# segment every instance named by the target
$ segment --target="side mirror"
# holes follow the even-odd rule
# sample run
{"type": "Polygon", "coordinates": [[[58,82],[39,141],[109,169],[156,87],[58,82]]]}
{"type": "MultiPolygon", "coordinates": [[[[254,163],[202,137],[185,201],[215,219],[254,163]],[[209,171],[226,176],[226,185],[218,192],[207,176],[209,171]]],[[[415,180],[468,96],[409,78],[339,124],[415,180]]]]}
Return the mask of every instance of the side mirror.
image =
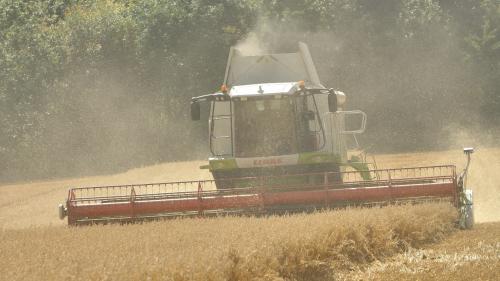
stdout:
{"type": "Polygon", "coordinates": [[[190,112],[191,114],[191,118],[193,121],[197,121],[200,120],[200,104],[197,102],[193,102],[192,100],[191,104],[191,108],[190,112]]]}
{"type": "Polygon", "coordinates": [[[329,111],[333,113],[338,111],[338,107],[337,96],[335,92],[334,91],[330,91],[330,92],[328,95],[328,101],[329,111]]]}

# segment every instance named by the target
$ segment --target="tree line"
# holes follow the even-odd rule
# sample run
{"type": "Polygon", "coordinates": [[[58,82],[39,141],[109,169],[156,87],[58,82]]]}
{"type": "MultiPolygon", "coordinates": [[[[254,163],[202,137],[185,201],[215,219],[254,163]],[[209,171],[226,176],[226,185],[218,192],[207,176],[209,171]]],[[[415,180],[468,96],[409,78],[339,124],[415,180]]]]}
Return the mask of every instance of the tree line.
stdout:
{"type": "Polygon", "coordinates": [[[250,37],[256,38],[262,48],[271,51],[295,51],[297,40],[308,43],[323,83],[347,93],[349,107],[363,109],[369,116],[368,130],[360,141],[369,151],[399,151],[443,148],[456,130],[469,129],[496,135],[500,126],[500,4],[494,0],[306,0],[302,1],[230,0],[56,0],[44,1],[0,0],[0,181],[7,181],[72,176],[111,172],[159,162],[203,158],[207,155],[206,124],[189,122],[189,97],[215,92],[222,81],[229,47],[243,42],[250,37]]]}

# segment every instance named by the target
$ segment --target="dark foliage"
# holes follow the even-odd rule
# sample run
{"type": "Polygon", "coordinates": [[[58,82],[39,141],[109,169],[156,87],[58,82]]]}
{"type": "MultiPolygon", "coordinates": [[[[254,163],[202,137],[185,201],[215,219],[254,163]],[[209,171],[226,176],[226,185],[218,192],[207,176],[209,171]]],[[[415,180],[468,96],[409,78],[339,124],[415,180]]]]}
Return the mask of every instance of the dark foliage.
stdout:
{"type": "Polygon", "coordinates": [[[349,108],[360,108],[369,114],[369,129],[362,139],[364,147],[373,151],[395,151],[444,148],[452,130],[465,128],[494,133],[500,125],[500,5],[495,0],[401,0],[381,1],[367,0],[243,1],[221,0],[144,0],[100,1],[90,0],[12,1],[0,0],[0,181],[8,181],[114,172],[132,167],[165,161],[204,158],[206,154],[206,124],[189,122],[189,97],[216,91],[221,83],[229,47],[243,40],[252,32],[262,43],[262,47],[274,51],[290,51],[300,39],[309,44],[324,84],[344,91],[349,95],[349,108]]]}

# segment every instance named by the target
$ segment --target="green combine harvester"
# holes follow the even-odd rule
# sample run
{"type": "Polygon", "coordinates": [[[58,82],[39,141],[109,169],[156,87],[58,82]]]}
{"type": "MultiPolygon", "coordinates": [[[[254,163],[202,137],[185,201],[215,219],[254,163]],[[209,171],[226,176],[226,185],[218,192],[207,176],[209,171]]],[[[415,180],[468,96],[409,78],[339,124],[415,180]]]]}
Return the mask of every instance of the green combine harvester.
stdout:
{"type": "Polygon", "coordinates": [[[470,148],[463,150],[468,157],[467,168],[458,176],[454,165],[446,165],[390,169],[377,169],[376,165],[370,165],[362,154],[348,157],[348,140],[352,141],[354,149],[358,147],[356,135],[364,132],[366,125],[366,114],[358,110],[345,110],[346,97],[344,93],[324,87],[320,81],[307,46],[299,42],[297,53],[265,54],[246,56],[236,49],[231,47],[222,88],[218,92],[191,98],[191,116],[193,120],[201,120],[201,102],[209,106],[209,146],[211,153],[208,164],[202,168],[209,169],[213,176],[213,180],[196,180],[192,181],[69,188],[66,204],[59,204],[59,215],[61,219],[67,216],[69,225],[119,221],[123,222],[184,216],[201,216],[235,214],[267,214],[299,212],[356,205],[374,205],[443,200],[450,202],[458,209],[457,223],[465,229],[473,226],[472,191],[465,188],[466,177],[472,152],[470,148]]]}
{"type": "MultiPolygon", "coordinates": [[[[209,145],[212,155],[209,159],[209,165],[201,167],[210,170],[219,188],[238,187],[246,186],[242,181],[228,180],[259,176],[302,175],[293,178],[301,182],[312,182],[323,181],[323,177],[313,176],[302,176],[306,174],[328,172],[342,172],[348,166],[360,171],[368,171],[368,163],[360,162],[361,156],[347,160],[346,138],[355,139],[356,135],[364,132],[366,124],[366,114],[359,110],[347,111],[343,110],[346,100],[345,93],[322,86],[307,47],[304,43],[299,43],[298,53],[272,54],[252,56],[243,56],[236,48],[231,48],[224,79],[220,92],[193,98],[191,104],[191,116],[193,120],[200,120],[200,102],[209,102],[210,109],[209,120],[209,145]],[[346,130],[345,125],[346,118],[350,123],[357,122],[355,129],[346,130]]],[[[339,174],[331,174],[331,181],[341,182],[339,174]]],[[[364,180],[370,179],[369,173],[363,173],[364,180]]]]}

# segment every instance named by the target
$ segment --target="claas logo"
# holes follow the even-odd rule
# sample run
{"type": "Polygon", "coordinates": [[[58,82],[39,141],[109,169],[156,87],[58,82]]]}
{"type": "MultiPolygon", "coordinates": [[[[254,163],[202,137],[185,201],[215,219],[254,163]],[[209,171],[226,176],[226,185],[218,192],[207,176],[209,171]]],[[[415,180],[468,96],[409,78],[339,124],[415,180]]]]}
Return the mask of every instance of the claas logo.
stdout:
{"type": "Polygon", "coordinates": [[[258,159],[254,160],[253,165],[256,166],[270,166],[279,165],[283,163],[282,159],[280,158],[271,158],[267,159],[258,159]]]}

